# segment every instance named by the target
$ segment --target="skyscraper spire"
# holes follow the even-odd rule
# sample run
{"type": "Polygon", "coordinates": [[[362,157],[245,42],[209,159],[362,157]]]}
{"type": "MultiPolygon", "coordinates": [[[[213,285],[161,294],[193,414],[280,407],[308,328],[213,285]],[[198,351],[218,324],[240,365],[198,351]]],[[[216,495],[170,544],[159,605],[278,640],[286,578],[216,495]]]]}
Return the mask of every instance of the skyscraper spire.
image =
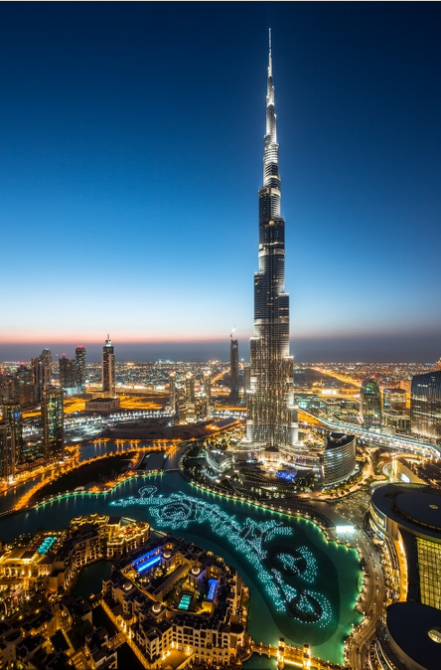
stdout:
{"type": "Polygon", "coordinates": [[[276,123],[270,30],[269,37],[269,61],[267,77],[266,114],[266,132],[264,140],[263,175],[263,185],[259,190],[259,269],[254,278],[254,336],[251,340],[250,359],[250,388],[248,392],[247,439],[252,451],[265,451],[269,457],[278,458],[279,452],[288,458],[293,456],[292,446],[297,443],[297,421],[293,390],[293,359],[289,354],[289,296],[285,291],[285,222],[281,215],[281,182],[279,174],[276,123]]]}
{"type": "Polygon", "coordinates": [[[269,28],[269,55],[268,74],[268,78],[272,77],[272,60],[271,41],[271,28],[269,28]]]}

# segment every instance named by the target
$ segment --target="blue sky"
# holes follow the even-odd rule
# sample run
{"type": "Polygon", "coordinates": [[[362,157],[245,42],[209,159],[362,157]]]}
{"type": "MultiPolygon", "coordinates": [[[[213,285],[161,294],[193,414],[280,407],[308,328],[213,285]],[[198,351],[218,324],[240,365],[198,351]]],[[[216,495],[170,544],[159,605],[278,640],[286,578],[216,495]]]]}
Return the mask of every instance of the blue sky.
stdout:
{"type": "Polygon", "coordinates": [[[441,117],[439,3],[3,3],[0,7],[1,103],[0,110],[0,221],[3,249],[0,273],[3,288],[0,331],[0,360],[44,343],[57,351],[71,345],[101,342],[109,331],[116,346],[134,342],[140,358],[143,345],[179,342],[227,342],[233,324],[244,347],[253,330],[253,274],[257,269],[257,189],[261,186],[268,26],[272,25],[274,70],[283,208],[287,232],[286,288],[291,295],[291,331],[294,355],[304,359],[350,358],[432,360],[441,355],[441,312],[439,308],[441,225],[441,117]]]}

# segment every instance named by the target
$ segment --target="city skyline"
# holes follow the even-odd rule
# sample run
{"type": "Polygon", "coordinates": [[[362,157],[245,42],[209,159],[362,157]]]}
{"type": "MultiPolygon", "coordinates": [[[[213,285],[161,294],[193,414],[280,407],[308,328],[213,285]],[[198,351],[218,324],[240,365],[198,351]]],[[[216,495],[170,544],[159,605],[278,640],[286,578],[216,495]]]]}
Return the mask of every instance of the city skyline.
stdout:
{"type": "Polygon", "coordinates": [[[192,350],[209,358],[228,357],[228,335],[235,322],[243,358],[248,358],[246,341],[252,334],[252,289],[248,277],[257,270],[254,254],[255,191],[259,184],[262,161],[257,148],[265,126],[260,104],[265,94],[261,79],[269,23],[273,29],[273,51],[277,72],[276,95],[283,136],[280,164],[286,188],[282,216],[288,219],[286,286],[292,302],[291,349],[297,360],[436,360],[440,355],[441,329],[436,290],[441,278],[436,254],[440,239],[439,151],[441,98],[436,80],[439,47],[435,27],[440,8],[397,3],[393,6],[241,4],[213,7],[175,4],[172,17],[160,5],[138,6],[29,6],[25,17],[12,5],[2,7],[4,60],[9,66],[2,76],[6,103],[0,118],[4,157],[0,164],[3,236],[7,252],[1,271],[4,283],[13,279],[14,290],[3,296],[0,358],[29,360],[44,346],[69,356],[80,342],[93,354],[109,330],[118,358],[185,358],[192,350]],[[146,41],[142,20],[148,18],[155,27],[146,41]]]}

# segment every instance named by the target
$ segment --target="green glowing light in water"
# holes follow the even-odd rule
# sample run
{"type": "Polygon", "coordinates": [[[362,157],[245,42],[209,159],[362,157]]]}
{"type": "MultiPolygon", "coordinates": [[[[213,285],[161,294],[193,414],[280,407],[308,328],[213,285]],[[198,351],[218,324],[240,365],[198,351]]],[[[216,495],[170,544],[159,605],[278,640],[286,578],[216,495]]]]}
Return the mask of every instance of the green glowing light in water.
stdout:
{"type": "Polygon", "coordinates": [[[122,507],[137,505],[149,506],[149,511],[159,527],[177,531],[196,523],[208,523],[213,533],[224,538],[255,568],[258,577],[277,612],[286,614],[300,622],[324,628],[331,622],[333,613],[330,602],[323,593],[309,588],[296,588],[287,582],[286,577],[295,576],[312,585],[316,580],[318,572],[316,559],[311,550],[303,546],[293,549],[289,547],[277,548],[271,547],[270,542],[279,537],[294,536],[294,530],[282,520],[257,521],[247,517],[243,523],[216,504],[180,493],[174,493],[167,497],[157,494],[157,488],[151,484],[140,488],[138,492],[139,497],[132,496],[114,501],[110,505],[122,507]]]}

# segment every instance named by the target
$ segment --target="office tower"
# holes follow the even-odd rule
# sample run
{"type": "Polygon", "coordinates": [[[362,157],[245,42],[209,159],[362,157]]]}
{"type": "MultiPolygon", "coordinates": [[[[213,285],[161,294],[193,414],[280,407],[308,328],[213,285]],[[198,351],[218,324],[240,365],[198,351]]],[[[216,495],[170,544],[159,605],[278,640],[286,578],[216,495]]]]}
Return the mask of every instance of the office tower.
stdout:
{"type": "Polygon", "coordinates": [[[373,378],[368,378],[363,381],[361,388],[361,418],[363,427],[367,429],[380,428],[382,421],[382,402],[380,389],[377,381],[373,378]]]}
{"type": "Polygon", "coordinates": [[[76,380],[76,385],[82,392],[85,390],[86,376],[86,349],[82,346],[78,346],[75,351],[76,380]]]}
{"type": "Polygon", "coordinates": [[[424,374],[417,375],[412,378],[411,395],[411,432],[432,439],[437,439],[441,438],[441,371],[435,371],[424,374]]]}
{"type": "Polygon", "coordinates": [[[15,398],[22,408],[28,407],[34,404],[34,373],[32,368],[22,363],[19,367],[15,374],[15,381],[16,385],[15,398]]]}
{"type": "Polygon", "coordinates": [[[230,345],[230,395],[229,397],[231,402],[236,403],[239,401],[239,363],[238,340],[231,338],[230,345]]]}
{"type": "Polygon", "coordinates": [[[0,423],[0,481],[6,481],[15,474],[15,456],[13,450],[12,432],[10,423],[6,420],[2,420],[0,423]]]}
{"type": "Polygon", "coordinates": [[[114,348],[108,335],[106,342],[103,348],[102,359],[102,380],[103,392],[112,397],[115,395],[115,359],[114,348]]]}
{"type": "Polygon", "coordinates": [[[62,458],[64,451],[64,430],[63,389],[58,387],[49,386],[43,390],[42,405],[43,437],[44,456],[49,460],[62,458]]]}
{"type": "Polygon", "coordinates": [[[16,394],[16,379],[14,375],[1,373],[0,376],[0,396],[1,402],[6,402],[15,400],[16,394]]]}
{"type": "Polygon", "coordinates": [[[14,455],[14,463],[19,464],[23,462],[23,428],[22,409],[19,403],[12,400],[2,403],[2,414],[3,420],[7,420],[11,428],[12,452],[14,455]]]}
{"type": "Polygon", "coordinates": [[[322,480],[324,485],[334,485],[348,478],[354,472],[356,465],[356,439],[354,435],[349,435],[342,433],[332,433],[326,437],[325,449],[323,454],[322,473],[322,480]]]}
{"type": "Polygon", "coordinates": [[[406,392],[404,389],[396,388],[385,388],[383,391],[383,406],[385,409],[389,409],[397,411],[404,411],[406,408],[406,392]]]}
{"type": "Polygon", "coordinates": [[[209,404],[211,401],[211,374],[210,370],[205,370],[203,373],[204,394],[209,404]]]}
{"type": "Polygon", "coordinates": [[[71,389],[75,389],[77,385],[76,381],[77,377],[76,361],[66,357],[64,353],[59,360],[59,365],[60,385],[64,390],[71,389]]]}
{"type": "Polygon", "coordinates": [[[254,451],[265,450],[272,457],[280,451],[291,453],[298,439],[297,411],[294,404],[293,359],[289,353],[289,296],[285,291],[285,223],[280,210],[281,197],[275,112],[271,46],[270,41],[266,104],[266,132],[264,140],[263,185],[258,192],[259,208],[259,269],[254,278],[254,336],[250,342],[250,386],[247,396],[248,403],[247,416],[247,440],[254,451]]]}
{"type": "Polygon", "coordinates": [[[169,376],[169,402],[172,414],[176,414],[176,374],[174,371],[170,371],[169,376]]]}
{"type": "Polygon", "coordinates": [[[435,370],[437,371],[441,371],[441,356],[435,365],[435,370]]]}
{"type": "Polygon", "coordinates": [[[51,351],[48,349],[44,349],[39,357],[32,359],[32,365],[34,377],[34,402],[38,403],[41,402],[42,398],[43,389],[51,384],[51,368],[52,360],[51,351]]]}
{"type": "Polygon", "coordinates": [[[195,398],[195,383],[193,374],[189,372],[186,376],[185,379],[185,392],[186,400],[189,402],[194,402],[195,398]]]}

